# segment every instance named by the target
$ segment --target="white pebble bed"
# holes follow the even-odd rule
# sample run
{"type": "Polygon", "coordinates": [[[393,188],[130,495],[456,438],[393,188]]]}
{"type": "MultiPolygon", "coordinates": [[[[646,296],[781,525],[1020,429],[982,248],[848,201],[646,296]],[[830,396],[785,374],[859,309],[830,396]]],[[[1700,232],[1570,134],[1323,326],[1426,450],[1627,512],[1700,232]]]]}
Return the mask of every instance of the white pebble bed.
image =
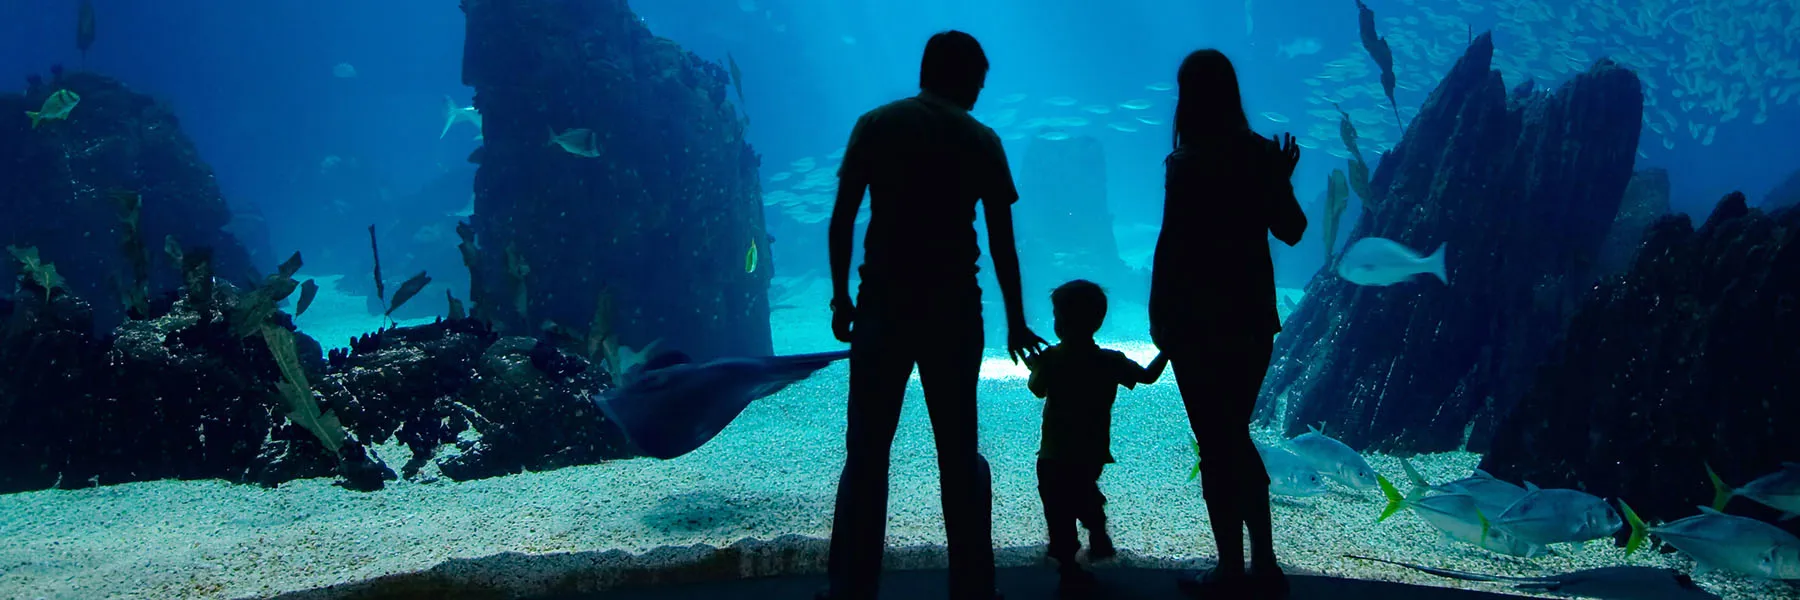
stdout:
{"type": "MultiPolygon", "coordinates": [[[[827,537],[843,450],[846,366],[839,364],[751,408],[709,445],[674,461],[631,460],[460,483],[394,483],[374,494],[347,491],[322,480],[297,481],[272,490],[213,481],[156,481],[68,491],[56,490],[0,495],[0,599],[253,598],[429,568],[446,560],[512,552],[538,554],[619,550],[638,554],[661,546],[726,545],[748,538],[827,537]]],[[[1531,560],[1506,558],[1449,542],[1409,513],[1375,524],[1383,505],[1375,492],[1360,494],[1340,489],[1324,496],[1275,504],[1278,551],[1289,570],[1371,579],[1503,589],[1453,581],[1342,557],[1357,554],[1494,574],[1535,575],[1617,564],[1663,566],[1689,571],[1694,565],[1679,554],[1641,552],[1627,559],[1622,550],[1598,541],[1560,556],[1531,560]]],[[[1204,559],[1214,554],[1198,485],[1186,480],[1194,456],[1172,373],[1163,382],[1122,393],[1115,417],[1114,451],[1119,461],[1102,478],[1110,521],[1119,547],[1153,559],[1204,559]]],[[[1034,469],[1041,403],[1024,389],[1024,371],[994,351],[984,366],[981,392],[982,446],[994,473],[994,540],[997,547],[1040,546],[1044,534],[1034,469]]],[[[888,541],[893,547],[944,543],[935,462],[924,404],[915,378],[894,448],[888,541]]],[[[794,352],[834,349],[821,301],[777,314],[779,351],[794,352]]],[[[1793,586],[1708,574],[1699,582],[1727,599],[1800,598],[1793,586]]],[[[1480,458],[1471,453],[1417,456],[1412,462],[1433,482],[1467,475],[1480,458]]],[[[1374,455],[1371,465],[1395,481],[1404,481],[1397,459],[1374,455]]],[[[1139,342],[1110,344],[1147,363],[1154,350],[1139,342]]],[[[403,464],[407,450],[388,446],[377,450],[390,465],[403,464]]]]}

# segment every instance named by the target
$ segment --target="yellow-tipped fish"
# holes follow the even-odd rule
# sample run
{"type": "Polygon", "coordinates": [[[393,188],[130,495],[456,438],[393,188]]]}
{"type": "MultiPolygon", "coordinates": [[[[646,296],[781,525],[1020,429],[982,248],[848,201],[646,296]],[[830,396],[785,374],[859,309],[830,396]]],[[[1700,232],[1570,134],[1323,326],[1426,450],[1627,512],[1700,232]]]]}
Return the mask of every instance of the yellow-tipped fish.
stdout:
{"type": "Polygon", "coordinates": [[[51,120],[65,120],[80,101],[79,95],[66,89],[61,89],[50,95],[45,101],[40,111],[25,111],[26,116],[32,120],[32,127],[36,129],[42,121],[51,120]]]}
{"type": "Polygon", "coordinates": [[[745,259],[745,273],[754,273],[758,263],[758,249],[754,239],[751,240],[745,259]]]}
{"type": "Polygon", "coordinates": [[[567,130],[559,134],[552,130],[550,134],[549,143],[560,147],[567,152],[575,155],[590,158],[598,157],[599,153],[596,134],[589,129],[579,128],[567,130]]]}

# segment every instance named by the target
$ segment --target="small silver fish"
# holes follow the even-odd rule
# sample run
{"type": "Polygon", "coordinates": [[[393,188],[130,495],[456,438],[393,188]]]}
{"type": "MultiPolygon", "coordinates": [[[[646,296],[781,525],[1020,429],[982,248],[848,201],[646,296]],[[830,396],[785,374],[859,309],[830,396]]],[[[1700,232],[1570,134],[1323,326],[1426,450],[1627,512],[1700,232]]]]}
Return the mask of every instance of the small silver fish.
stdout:
{"type": "Polygon", "coordinates": [[[1800,579],[1800,539],[1777,527],[1759,520],[1723,514],[1708,507],[1699,507],[1699,514],[1648,529],[1650,533],[1693,558],[1702,568],[1728,571],[1771,579],[1800,579]]]}
{"type": "Polygon", "coordinates": [[[591,130],[583,128],[578,128],[565,131],[559,134],[552,132],[549,139],[549,144],[559,147],[570,154],[590,158],[599,157],[599,152],[596,134],[591,130]]]}
{"type": "Polygon", "coordinates": [[[1308,497],[1323,494],[1326,490],[1322,476],[1308,461],[1293,453],[1281,448],[1258,443],[1257,448],[1270,480],[1270,494],[1293,497],[1308,497]]]}
{"type": "Polygon", "coordinates": [[[1467,494],[1447,494],[1427,495],[1424,488],[1415,488],[1410,496],[1403,497],[1384,477],[1378,477],[1378,482],[1389,503],[1378,521],[1384,520],[1405,507],[1452,540],[1478,546],[1500,554],[1531,558],[1547,553],[1547,547],[1520,538],[1504,527],[1493,524],[1479,507],[1475,498],[1467,494]]]}
{"type": "Polygon", "coordinates": [[[1537,544],[1580,542],[1611,536],[1624,525],[1623,519],[1605,500],[1582,491],[1570,489],[1532,489],[1493,521],[1523,538],[1537,544]]]}
{"type": "Polygon", "coordinates": [[[1361,455],[1340,441],[1325,435],[1317,429],[1309,426],[1309,432],[1289,440],[1289,447],[1299,456],[1307,461],[1324,476],[1343,485],[1359,490],[1375,490],[1378,486],[1374,471],[1361,455]]]}
{"type": "Polygon", "coordinates": [[[1419,274],[1431,274],[1447,284],[1447,277],[1445,269],[1445,251],[1448,244],[1442,244],[1432,255],[1421,257],[1410,249],[1394,241],[1383,238],[1371,237],[1358,240],[1345,251],[1338,266],[1338,274],[1351,283],[1367,286],[1385,286],[1406,281],[1419,274]]]}
{"type": "Polygon", "coordinates": [[[1726,485],[1708,466],[1707,473],[1716,490],[1714,509],[1722,511],[1732,497],[1742,497],[1750,499],[1785,513],[1784,520],[1800,516],[1800,464],[1787,462],[1778,471],[1758,478],[1735,490],[1726,485]]]}

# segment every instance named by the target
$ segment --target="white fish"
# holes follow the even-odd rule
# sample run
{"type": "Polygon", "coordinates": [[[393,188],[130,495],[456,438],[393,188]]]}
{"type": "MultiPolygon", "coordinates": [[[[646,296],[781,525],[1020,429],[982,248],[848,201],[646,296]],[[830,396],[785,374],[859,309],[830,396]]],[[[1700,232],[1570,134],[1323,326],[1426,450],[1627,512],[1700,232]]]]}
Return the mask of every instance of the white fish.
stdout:
{"type": "Polygon", "coordinates": [[[1730,489],[1708,466],[1708,474],[1715,488],[1715,508],[1722,509],[1732,497],[1744,497],[1786,513],[1786,518],[1793,518],[1800,514],[1800,464],[1789,462],[1783,464],[1780,470],[1758,478],[1737,489],[1730,489]]]}
{"type": "Polygon", "coordinates": [[[1528,493],[1527,489],[1499,479],[1480,469],[1476,469],[1471,476],[1438,485],[1432,485],[1422,477],[1406,458],[1399,459],[1403,469],[1415,487],[1445,494],[1466,494],[1474,497],[1480,510],[1485,514],[1499,515],[1528,493]]]}
{"type": "Polygon", "coordinates": [[[1649,527],[1649,531],[1663,541],[1692,557],[1702,568],[1723,570],[1772,579],[1800,579],[1800,539],[1777,527],[1759,520],[1723,514],[1708,507],[1700,507],[1700,514],[1658,526],[1649,527]]]}
{"type": "Polygon", "coordinates": [[[1013,94],[1009,94],[996,99],[996,102],[1006,104],[1016,103],[1026,99],[1027,95],[1023,93],[1015,93],[1013,94]]]}
{"type": "Polygon", "coordinates": [[[796,173],[805,173],[816,169],[816,161],[811,157],[804,157],[791,162],[790,165],[796,173]]]}
{"type": "Polygon", "coordinates": [[[1326,490],[1322,476],[1308,461],[1284,449],[1257,443],[1256,447],[1271,481],[1269,490],[1271,494],[1294,497],[1307,497],[1323,494],[1326,490]]]}
{"type": "Polygon", "coordinates": [[[1174,89],[1174,84],[1166,82],[1156,82],[1146,86],[1146,89],[1150,91],[1164,92],[1169,91],[1174,89]]]}
{"type": "Polygon", "coordinates": [[[466,122],[475,126],[478,130],[477,140],[482,139],[483,120],[482,116],[474,106],[459,107],[455,100],[445,95],[445,124],[440,134],[440,139],[444,138],[452,127],[459,122],[466,122]]]}
{"type": "Polygon", "coordinates": [[[1075,105],[1077,102],[1074,98],[1066,96],[1056,96],[1044,100],[1045,103],[1053,106],[1064,107],[1075,105]]]}
{"type": "Polygon", "coordinates": [[[1318,39],[1310,37],[1301,37],[1280,44],[1278,50],[1281,55],[1287,58],[1316,54],[1322,50],[1322,45],[1318,39]]]}
{"type": "Polygon", "coordinates": [[[1384,520],[1402,508],[1410,508],[1415,515],[1443,533],[1449,539],[1478,546],[1497,553],[1530,558],[1547,553],[1546,547],[1520,539],[1508,530],[1489,521],[1473,496],[1466,494],[1448,494],[1426,495],[1424,488],[1415,488],[1410,496],[1404,497],[1384,478],[1379,478],[1378,482],[1389,503],[1378,521],[1384,520]]]}
{"type": "Polygon", "coordinates": [[[1151,107],[1152,103],[1148,100],[1140,99],[1136,99],[1120,104],[1119,107],[1128,110],[1145,110],[1151,107]]]}
{"type": "Polygon", "coordinates": [[[1277,123],[1286,123],[1290,121],[1289,117],[1277,112],[1270,111],[1268,112],[1264,112],[1259,115],[1270,121],[1277,123]]]}
{"type": "Polygon", "coordinates": [[[1120,123],[1109,123],[1108,127],[1121,132],[1130,133],[1134,133],[1138,131],[1136,127],[1128,124],[1120,123]]]}
{"type": "Polygon", "coordinates": [[[1337,271],[1340,276],[1354,284],[1369,286],[1386,286],[1405,281],[1418,274],[1431,274],[1447,284],[1447,275],[1445,269],[1445,253],[1447,244],[1441,244],[1437,250],[1429,256],[1421,257],[1410,249],[1396,242],[1383,238],[1371,237],[1358,240],[1342,255],[1337,271]]]}
{"type": "Polygon", "coordinates": [[[791,177],[792,173],[786,172],[777,173],[770,177],[770,182],[778,182],[783,181],[791,177]]]}
{"type": "Polygon", "coordinates": [[[1059,131],[1050,131],[1038,135],[1037,138],[1049,141],[1061,141],[1070,139],[1071,137],[1068,133],[1059,131]]]}
{"type": "Polygon", "coordinates": [[[1093,114],[1102,115],[1108,114],[1112,111],[1109,107],[1102,105],[1090,105],[1082,107],[1082,110],[1093,114]]]}
{"type": "Polygon", "coordinates": [[[1141,123],[1154,126],[1156,125],[1160,125],[1164,122],[1160,119],[1152,117],[1138,116],[1136,120],[1141,123]]]}
{"type": "Polygon", "coordinates": [[[1578,490],[1568,489],[1532,489],[1492,521],[1526,540],[1544,545],[1566,542],[1581,542],[1611,536],[1623,526],[1623,520],[1604,499],[1578,490]]]}
{"type": "Polygon", "coordinates": [[[357,76],[357,72],[354,66],[348,63],[340,63],[333,67],[332,71],[334,76],[338,78],[353,78],[357,76]]]}
{"type": "Polygon", "coordinates": [[[548,144],[556,146],[573,155],[589,158],[598,157],[600,153],[595,132],[585,128],[577,128],[564,131],[559,134],[551,130],[548,144]]]}
{"type": "Polygon", "coordinates": [[[1309,432],[1289,440],[1289,445],[1294,453],[1307,461],[1324,476],[1343,485],[1359,490],[1377,490],[1378,484],[1374,471],[1361,455],[1340,441],[1325,435],[1317,429],[1309,426],[1309,432]]]}

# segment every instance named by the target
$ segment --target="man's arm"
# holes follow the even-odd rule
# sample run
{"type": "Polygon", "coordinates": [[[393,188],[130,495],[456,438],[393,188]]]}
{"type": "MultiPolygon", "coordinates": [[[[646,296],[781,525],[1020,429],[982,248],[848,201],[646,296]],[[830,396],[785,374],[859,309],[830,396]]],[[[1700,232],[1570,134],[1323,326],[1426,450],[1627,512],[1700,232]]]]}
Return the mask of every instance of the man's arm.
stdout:
{"type": "Polygon", "coordinates": [[[1019,332],[1027,327],[1023,310],[1020,265],[1015,243],[1014,227],[1010,201],[997,199],[982,199],[988,231],[991,255],[1004,303],[1009,329],[1019,332]]]}
{"type": "Polygon", "coordinates": [[[836,310],[850,304],[849,273],[854,247],[855,222],[870,181],[868,165],[869,160],[866,136],[869,118],[865,114],[853,128],[838,175],[839,183],[828,231],[829,260],[833,287],[832,307],[836,310]]]}

